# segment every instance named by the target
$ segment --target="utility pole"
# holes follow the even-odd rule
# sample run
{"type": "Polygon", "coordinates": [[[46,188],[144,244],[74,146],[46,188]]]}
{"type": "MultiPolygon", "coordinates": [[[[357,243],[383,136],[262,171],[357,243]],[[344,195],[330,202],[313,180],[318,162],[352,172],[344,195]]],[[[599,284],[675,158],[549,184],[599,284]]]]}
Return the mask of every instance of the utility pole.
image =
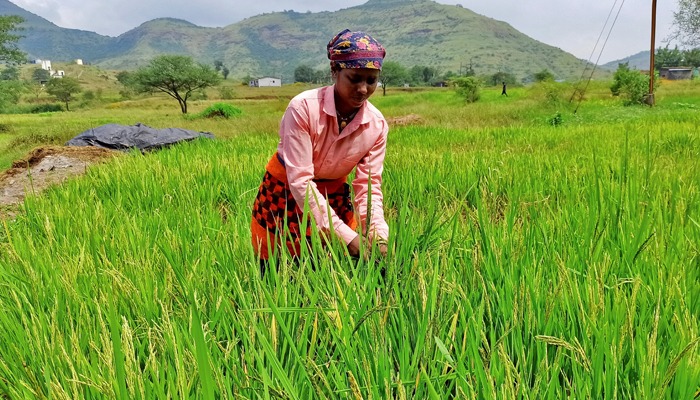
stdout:
{"type": "Polygon", "coordinates": [[[656,19],[657,0],[652,0],[652,17],[651,40],[651,46],[650,69],[649,71],[650,75],[650,83],[649,94],[646,99],[646,102],[648,105],[653,107],[655,104],[655,98],[653,89],[654,85],[655,59],[655,41],[656,19]]]}

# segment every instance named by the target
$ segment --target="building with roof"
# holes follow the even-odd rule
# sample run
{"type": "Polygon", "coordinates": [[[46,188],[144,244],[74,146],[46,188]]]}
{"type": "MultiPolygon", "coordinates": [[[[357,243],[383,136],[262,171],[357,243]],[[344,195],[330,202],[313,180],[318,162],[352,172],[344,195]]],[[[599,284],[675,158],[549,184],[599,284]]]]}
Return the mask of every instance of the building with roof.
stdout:
{"type": "Polygon", "coordinates": [[[660,77],[670,80],[689,80],[693,78],[693,69],[689,67],[663,67],[659,69],[659,73],[660,77]]]}
{"type": "Polygon", "coordinates": [[[279,78],[263,77],[265,78],[254,79],[250,80],[249,83],[249,87],[281,87],[281,79],[279,78]]]}

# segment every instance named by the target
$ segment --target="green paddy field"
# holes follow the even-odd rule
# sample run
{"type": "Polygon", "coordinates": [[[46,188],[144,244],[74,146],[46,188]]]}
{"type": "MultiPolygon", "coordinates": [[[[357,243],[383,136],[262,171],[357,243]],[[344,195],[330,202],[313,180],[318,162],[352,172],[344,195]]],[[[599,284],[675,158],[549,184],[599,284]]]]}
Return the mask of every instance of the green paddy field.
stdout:
{"type": "MultiPolygon", "coordinates": [[[[160,98],[93,104],[73,112],[37,115],[0,115],[0,170],[39,145],[61,144],[86,129],[106,123],[144,123],[159,128],[174,126],[211,132],[224,140],[203,140],[144,155],[132,153],[89,169],[86,175],[26,199],[15,217],[0,221],[0,399],[695,399],[700,394],[700,82],[661,85],[657,108],[625,107],[599,82],[575,116],[564,92],[561,101],[548,99],[539,87],[512,89],[507,99],[495,90],[484,90],[480,102],[466,106],[452,90],[380,91],[371,100],[388,118],[417,114],[421,121],[390,130],[384,178],[385,211],[391,231],[389,258],[355,262],[336,247],[323,250],[315,239],[315,251],[294,264],[283,254],[277,270],[261,279],[249,234],[251,206],[268,160],[276,149],[278,124],[290,97],[305,87],[286,87],[257,98],[241,90],[231,103],[243,110],[241,118],[229,120],[185,120],[179,114],[177,103],[160,98]]],[[[205,100],[192,104],[193,113],[219,100],[205,100]]]]}

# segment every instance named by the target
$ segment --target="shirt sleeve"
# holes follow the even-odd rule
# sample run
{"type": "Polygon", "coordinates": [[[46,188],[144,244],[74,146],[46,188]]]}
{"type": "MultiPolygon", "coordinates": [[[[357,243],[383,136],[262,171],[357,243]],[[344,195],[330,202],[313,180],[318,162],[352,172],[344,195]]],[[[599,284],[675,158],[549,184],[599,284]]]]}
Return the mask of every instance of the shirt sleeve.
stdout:
{"type": "Polygon", "coordinates": [[[361,220],[362,232],[366,233],[369,239],[373,240],[376,236],[387,240],[389,236],[389,229],[384,217],[383,205],[382,178],[388,132],[388,125],[384,121],[384,127],[380,136],[368,153],[360,162],[357,166],[356,172],[356,176],[353,182],[353,186],[355,194],[355,207],[359,212],[361,220]],[[371,197],[369,192],[371,186],[371,197]],[[369,229],[366,228],[369,223],[369,229]]]}
{"type": "Polygon", "coordinates": [[[290,105],[285,113],[280,126],[280,136],[283,137],[282,147],[288,181],[290,190],[299,207],[303,210],[308,191],[308,201],[310,210],[319,231],[330,236],[330,223],[332,222],[334,231],[348,244],[358,236],[356,232],[343,222],[332,209],[328,207],[325,195],[319,192],[314,180],[313,147],[310,134],[308,111],[304,105],[290,105]]]}

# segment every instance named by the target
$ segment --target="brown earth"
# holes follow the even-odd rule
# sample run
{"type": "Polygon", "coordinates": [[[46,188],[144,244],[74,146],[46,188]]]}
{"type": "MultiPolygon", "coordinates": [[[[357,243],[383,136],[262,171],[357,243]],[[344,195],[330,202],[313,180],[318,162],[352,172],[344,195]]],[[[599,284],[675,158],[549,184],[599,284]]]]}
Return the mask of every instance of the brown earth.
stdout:
{"type": "Polygon", "coordinates": [[[86,172],[88,166],[114,157],[123,153],[106,149],[93,147],[53,146],[47,146],[34,149],[23,159],[14,161],[11,168],[0,175],[0,219],[16,214],[16,205],[22,202],[27,193],[39,193],[53,185],[59,184],[68,179],[82,175],[86,172]]]}
{"type": "Polygon", "coordinates": [[[386,118],[388,125],[391,126],[404,126],[416,124],[422,122],[422,118],[416,114],[411,114],[406,116],[386,118]]]}

